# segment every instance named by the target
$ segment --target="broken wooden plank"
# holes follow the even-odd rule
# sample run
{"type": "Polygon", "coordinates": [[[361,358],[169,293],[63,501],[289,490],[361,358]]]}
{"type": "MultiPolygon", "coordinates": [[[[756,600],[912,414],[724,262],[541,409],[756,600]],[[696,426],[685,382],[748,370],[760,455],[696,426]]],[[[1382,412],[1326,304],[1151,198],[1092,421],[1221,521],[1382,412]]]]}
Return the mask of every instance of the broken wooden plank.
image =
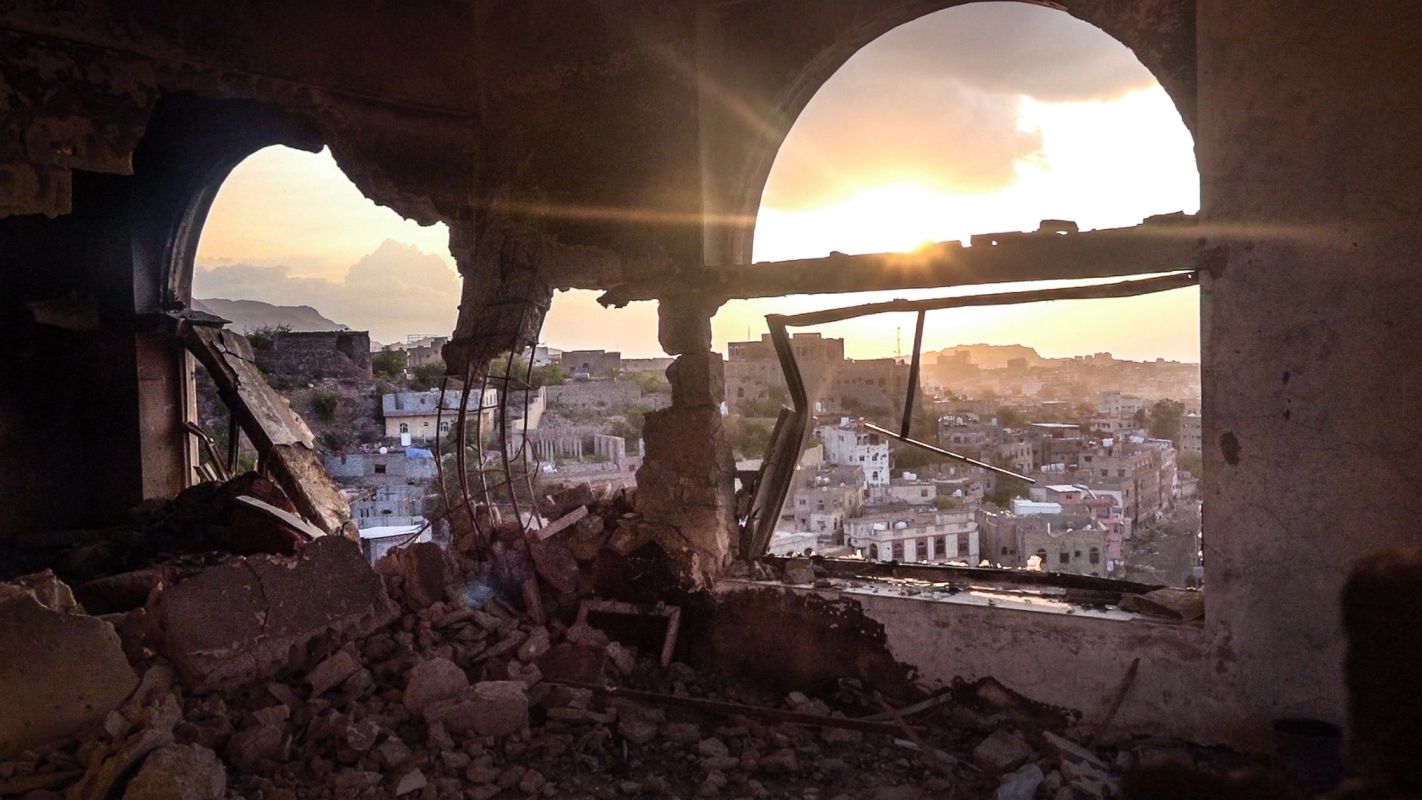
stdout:
{"type": "Polygon", "coordinates": [[[286,493],[301,514],[327,534],[339,534],[350,518],[350,508],[316,455],[314,434],[288,402],[269,385],[256,365],[250,344],[246,338],[226,329],[198,324],[179,318],[179,335],[185,345],[209,372],[221,398],[258,452],[260,465],[286,493]]]}
{"type": "Polygon", "coordinates": [[[579,506],[577,508],[536,531],[531,531],[527,534],[539,541],[543,541],[573,525],[588,515],[588,510],[586,506],[579,506]]]}

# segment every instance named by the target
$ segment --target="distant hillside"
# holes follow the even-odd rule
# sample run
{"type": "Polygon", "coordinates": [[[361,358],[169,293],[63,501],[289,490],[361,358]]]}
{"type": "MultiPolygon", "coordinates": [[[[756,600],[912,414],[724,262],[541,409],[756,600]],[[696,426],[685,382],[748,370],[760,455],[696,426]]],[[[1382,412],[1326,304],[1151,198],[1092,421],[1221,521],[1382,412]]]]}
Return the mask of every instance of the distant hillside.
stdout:
{"type": "Polygon", "coordinates": [[[974,344],[955,346],[938,351],[938,354],[950,359],[955,352],[967,351],[971,363],[982,369],[1000,369],[1005,367],[1010,359],[1024,358],[1028,367],[1041,364],[1045,360],[1031,347],[1020,345],[1004,345],[974,344]]]}
{"type": "Polygon", "coordinates": [[[232,329],[241,332],[285,326],[294,331],[325,331],[350,330],[347,326],[326,318],[310,306],[279,306],[254,300],[194,299],[191,304],[195,310],[203,311],[230,320],[232,329]]]}

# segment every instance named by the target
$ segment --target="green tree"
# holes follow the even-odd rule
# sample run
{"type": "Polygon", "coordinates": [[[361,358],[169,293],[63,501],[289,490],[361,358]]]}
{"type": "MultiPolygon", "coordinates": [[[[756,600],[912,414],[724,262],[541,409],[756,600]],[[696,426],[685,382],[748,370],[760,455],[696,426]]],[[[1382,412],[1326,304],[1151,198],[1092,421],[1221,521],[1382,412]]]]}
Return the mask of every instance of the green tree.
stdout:
{"type": "Polygon", "coordinates": [[[1181,419],[1184,413],[1184,404],[1178,401],[1163,398],[1152,405],[1149,412],[1149,430],[1151,437],[1176,441],[1179,437],[1181,419]]]}
{"type": "Polygon", "coordinates": [[[530,375],[530,385],[534,388],[553,385],[565,385],[566,377],[563,369],[560,364],[555,362],[533,368],[530,375]]]}
{"type": "Polygon", "coordinates": [[[425,364],[419,365],[411,369],[410,387],[416,391],[425,391],[437,387],[446,370],[445,364],[441,361],[436,361],[425,364]]]}
{"type": "Polygon", "coordinates": [[[1181,470],[1186,471],[1197,477],[1201,476],[1202,462],[1202,458],[1200,453],[1186,452],[1179,452],[1177,455],[1177,467],[1181,470]]]}
{"type": "Polygon", "coordinates": [[[727,439],[734,453],[741,459],[763,458],[773,429],[770,423],[762,419],[739,417],[728,417],[725,422],[727,439]]]}
{"type": "Polygon", "coordinates": [[[1025,423],[1025,419],[1020,411],[1014,408],[1008,407],[1000,407],[997,412],[997,416],[1000,427],[1007,428],[1021,428],[1025,423]]]}
{"type": "Polygon", "coordinates": [[[934,507],[939,510],[955,510],[961,507],[961,503],[955,498],[948,496],[937,496],[934,500],[934,507]]]}
{"type": "Polygon", "coordinates": [[[340,398],[333,392],[318,389],[314,394],[312,402],[313,410],[320,419],[328,421],[333,420],[340,405],[340,398]]]}
{"type": "Polygon", "coordinates": [[[639,386],[644,394],[668,394],[672,391],[669,381],[661,372],[641,372],[631,373],[631,377],[639,386]]]}
{"type": "Polygon", "coordinates": [[[247,332],[248,340],[254,350],[270,351],[274,348],[276,340],[284,333],[290,332],[291,328],[287,325],[280,325],[276,326],[264,326],[247,332]]]}
{"type": "Polygon", "coordinates": [[[388,381],[398,380],[402,376],[407,364],[407,355],[404,351],[387,349],[375,354],[372,358],[372,369],[375,376],[388,381]]]}

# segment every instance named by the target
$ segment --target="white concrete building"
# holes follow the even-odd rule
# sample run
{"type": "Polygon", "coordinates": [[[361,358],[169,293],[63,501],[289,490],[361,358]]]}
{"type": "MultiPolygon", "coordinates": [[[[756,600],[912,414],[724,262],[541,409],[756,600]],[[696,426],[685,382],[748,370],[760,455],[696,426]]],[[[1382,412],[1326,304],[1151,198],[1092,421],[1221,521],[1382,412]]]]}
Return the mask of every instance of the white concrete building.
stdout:
{"type": "Polygon", "coordinates": [[[882,435],[865,429],[857,423],[844,418],[839,425],[818,427],[816,434],[824,448],[825,462],[832,465],[857,466],[863,469],[866,485],[871,487],[888,485],[890,481],[890,464],[888,438],[882,435]]]}
{"type": "Polygon", "coordinates": [[[935,562],[956,561],[974,565],[980,562],[980,546],[978,526],[972,510],[937,511],[921,509],[906,509],[894,512],[874,514],[846,521],[846,541],[849,546],[863,553],[865,559],[871,561],[935,562]]]}

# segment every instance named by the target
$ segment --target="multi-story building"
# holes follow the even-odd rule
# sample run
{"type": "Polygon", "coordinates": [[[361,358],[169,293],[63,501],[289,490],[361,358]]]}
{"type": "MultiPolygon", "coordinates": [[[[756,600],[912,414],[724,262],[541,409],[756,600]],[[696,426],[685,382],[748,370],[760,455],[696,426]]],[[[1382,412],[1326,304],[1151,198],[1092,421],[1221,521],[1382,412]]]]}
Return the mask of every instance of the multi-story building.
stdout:
{"type": "Polygon", "coordinates": [[[842,419],[839,425],[821,426],[816,429],[816,435],[823,447],[825,462],[832,465],[860,467],[863,471],[866,485],[871,488],[888,486],[890,478],[890,451],[887,437],[866,429],[858,422],[842,419]]]}
{"type": "MultiPolygon", "coordinates": [[[[892,359],[849,360],[844,357],[844,340],[823,338],[819,333],[798,333],[791,336],[790,345],[812,406],[819,412],[867,412],[884,415],[884,422],[894,421],[902,412],[902,403],[906,392],[909,366],[892,359]]],[[[747,402],[773,401],[783,397],[786,389],[783,372],[769,334],[764,334],[759,341],[730,342],[725,366],[726,400],[732,408],[747,402]]]]}
{"type": "Polygon", "coordinates": [[[1142,398],[1130,395],[1125,395],[1117,391],[1101,391],[1099,395],[1097,411],[1099,415],[1109,417],[1132,417],[1145,406],[1145,402],[1142,398]]]}
{"type": "Polygon", "coordinates": [[[559,357],[562,368],[567,378],[575,380],[585,380],[596,377],[614,376],[621,371],[621,353],[617,351],[591,350],[562,351],[559,357]]]}
{"type": "Polygon", "coordinates": [[[846,522],[846,543],[863,554],[868,561],[959,561],[974,565],[979,563],[980,549],[978,524],[973,511],[963,509],[946,511],[905,506],[891,510],[885,509],[846,522]]]}
{"type": "Polygon", "coordinates": [[[891,503],[898,502],[910,505],[921,506],[933,505],[937,498],[937,485],[932,481],[919,479],[916,474],[906,472],[899,478],[891,478],[887,489],[884,493],[884,500],[891,503]]]}
{"type": "MultiPolygon", "coordinates": [[[[442,400],[440,390],[422,392],[399,392],[382,395],[382,412],[386,437],[404,442],[407,436],[411,441],[430,442],[437,436],[448,434],[457,421],[462,393],[454,390],[445,391],[442,400]]],[[[472,429],[475,422],[474,416],[479,416],[482,430],[488,430],[494,419],[498,400],[498,391],[492,388],[485,391],[481,399],[479,394],[471,392],[466,405],[466,424],[472,429]]]]}
{"type": "Polygon", "coordinates": [[[1191,412],[1183,415],[1180,422],[1179,443],[1179,449],[1183,452],[1198,454],[1202,452],[1202,435],[1201,416],[1197,413],[1191,412]]]}
{"type": "Polygon", "coordinates": [[[1047,571],[1107,577],[1121,567],[1121,537],[1118,527],[1085,515],[1064,512],[1056,503],[1014,503],[1017,513],[989,508],[978,509],[977,516],[982,538],[983,558],[1005,567],[1034,568],[1047,571]],[[1056,506],[1057,511],[1037,506],[1056,506]]]}

